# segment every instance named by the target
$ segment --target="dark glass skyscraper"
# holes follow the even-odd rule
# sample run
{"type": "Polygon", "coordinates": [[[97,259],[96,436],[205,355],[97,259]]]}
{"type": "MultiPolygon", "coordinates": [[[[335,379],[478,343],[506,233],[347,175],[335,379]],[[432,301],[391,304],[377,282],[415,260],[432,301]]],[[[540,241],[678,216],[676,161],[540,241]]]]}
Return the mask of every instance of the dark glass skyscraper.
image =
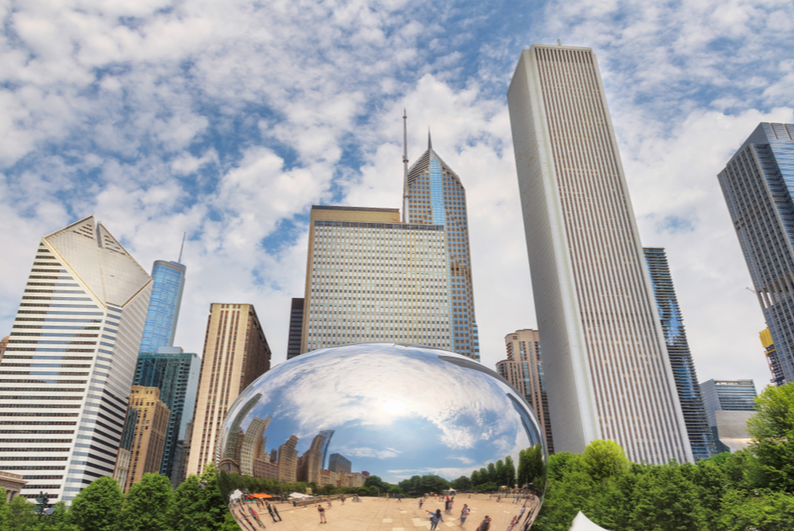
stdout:
{"type": "Polygon", "coordinates": [[[160,392],[160,400],[164,402],[170,411],[169,421],[160,474],[172,478],[177,441],[186,439],[186,426],[192,419],[198,384],[200,365],[197,353],[184,353],[179,347],[161,347],[158,353],[139,353],[135,374],[134,385],[159,388],[160,392]]]}
{"type": "Polygon", "coordinates": [[[182,263],[174,262],[158,261],[153,264],[152,275],[154,282],[139,352],[156,352],[161,347],[169,347],[173,346],[185,280],[186,268],[182,263]]]}
{"type": "Polygon", "coordinates": [[[761,123],[735,154],[718,177],[762,309],[779,359],[770,365],[781,367],[787,382],[793,382],[793,325],[793,190],[793,124],[773,123],[761,123]]]}
{"type": "Polygon", "coordinates": [[[695,460],[707,459],[717,453],[715,440],[709,426],[707,415],[687,339],[681,313],[676,296],[665,252],[663,248],[643,248],[644,254],[649,272],[673,374],[693,455],[695,460]]]}
{"type": "Polygon", "coordinates": [[[451,315],[451,337],[452,349],[456,352],[480,361],[478,330],[475,315],[473,284],[468,232],[466,193],[459,177],[433,150],[429,134],[427,151],[408,169],[405,186],[405,223],[443,225],[446,232],[451,315]]]}

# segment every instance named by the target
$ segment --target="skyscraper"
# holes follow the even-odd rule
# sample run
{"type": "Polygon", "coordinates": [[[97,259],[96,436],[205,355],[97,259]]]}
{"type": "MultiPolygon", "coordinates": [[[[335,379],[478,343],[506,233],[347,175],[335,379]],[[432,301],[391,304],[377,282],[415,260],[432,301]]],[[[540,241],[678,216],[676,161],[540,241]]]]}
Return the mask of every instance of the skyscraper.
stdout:
{"type": "Polygon", "coordinates": [[[137,420],[134,429],[129,468],[125,484],[121,485],[124,492],[128,492],[134,483],[139,482],[145,473],[158,473],[161,467],[170,414],[168,407],[160,398],[160,390],[155,387],[148,387],[133,385],[130,396],[130,407],[138,411],[137,420]]]}
{"type": "Polygon", "coordinates": [[[33,498],[41,491],[47,492],[51,500],[70,503],[79,491],[98,477],[113,475],[124,423],[137,355],[153,280],[101,223],[96,225],[92,215],[42,238],[37,250],[31,271],[0,367],[0,383],[5,389],[0,398],[0,423],[6,434],[0,448],[3,469],[26,475],[28,482],[22,490],[22,496],[33,498]]]}
{"type": "Polygon", "coordinates": [[[693,455],[696,460],[707,459],[717,453],[714,437],[710,430],[702,396],[690,350],[665,251],[661,248],[643,248],[666,345],[693,455]]]}
{"type": "Polygon", "coordinates": [[[134,385],[159,388],[159,398],[166,406],[170,412],[162,462],[159,471],[161,475],[174,479],[173,469],[177,442],[190,435],[187,431],[187,425],[193,417],[193,409],[195,404],[199,377],[199,359],[196,353],[185,353],[180,347],[161,347],[157,353],[140,352],[138,358],[134,380],[134,385]]]}
{"type": "Polygon", "coordinates": [[[793,382],[793,266],[793,124],[773,123],[761,123],[738,150],[718,177],[763,313],[775,347],[775,355],[779,357],[777,365],[781,367],[787,382],[793,382]]]}
{"type": "Polygon", "coordinates": [[[632,461],[662,464],[674,459],[682,463],[693,459],[643,255],[597,62],[590,48],[535,45],[523,51],[508,91],[508,99],[535,305],[543,351],[544,367],[556,451],[580,453],[591,440],[606,439],[620,443],[632,461]]]}
{"type": "Polygon", "coordinates": [[[178,262],[169,262],[157,260],[153,265],[152,276],[154,282],[139,352],[156,353],[160,347],[172,347],[173,345],[185,281],[186,267],[178,262]]]}
{"type": "Polygon", "coordinates": [[[759,334],[760,340],[765,350],[765,353],[772,376],[770,382],[778,386],[786,384],[786,379],[783,368],[781,364],[781,358],[776,351],[770,331],[767,328],[759,334]]]}
{"type": "Polygon", "coordinates": [[[301,354],[301,348],[303,324],[304,306],[304,298],[293,298],[291,302],[291,308],[289,328],[287,358],[288,360],[301,354]]]}
{"type": "Polygon", "coordinates": [[[700,384],[709,423],[719,452],[736,451],[745,447],[750,443],[750,436],[747,431],[747,421],[755,412],[755,405],[756,391],[752,380],[709,380],[700,384]]]}
{"type": "Polygon", "coordinates": [[[507,359],[496,363],[497,372],[511,384],[515,389],[521,393],[535,412],[544,435],[548,453],[554,453],[554,445],[550,420],[548,399],[545,385],[543,364],[541,358],[539,333],[535,330],[523,329],[505,336],[507,359]]]}
{"type": "Polygon", "coordinates": [[[447,243],[447,260],[450,290],[450,303],[452,322],[452,350],[476,360],[480,360],[478,330],[475,315],[472,269],[469,244],[466,193],[459,177],[441,158],[433,149],[429,132],[428,148],[408,170],[405,181],[404,202],[405,218],[408,223],[434,224],[444,226],[447,243]]]}
{"type": "Polygon", "coordinates": [[[452,322],[449,301],[450,285],[448,280],[445,232],[443,225],[401,223],[397,209],[320,206],[313,206],[311,213],[303,325],[302,352],[340,345],[367,342],[395,342],[419,344],[451,349],[452,322]]]}
{"type": "Polygon", "coordinates": [[[216,459],[216,441],[228,408],[248,385],[270,368],[271,352],[254,308],[251,304],[229,304],[213,303],[210,308],[194,412],[190,447],[186,469],[187,474],[200,474],[204,465],[216,459]]]}

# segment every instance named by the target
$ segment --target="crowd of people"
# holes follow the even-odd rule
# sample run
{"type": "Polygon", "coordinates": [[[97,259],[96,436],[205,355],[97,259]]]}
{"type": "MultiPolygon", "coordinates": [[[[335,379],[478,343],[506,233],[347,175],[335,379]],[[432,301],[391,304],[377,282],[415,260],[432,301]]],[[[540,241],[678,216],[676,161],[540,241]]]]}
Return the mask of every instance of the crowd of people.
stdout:
{"type": "MultiPolygon", "coordinates": [[[[282,521],[275,503],[268,500],[252,496],[244,496],[230,504],[230,511],[245,531],[258,531],[267,527],[259,515],[266,511],[275,524],[282,521]]],[[[538,508],[535,503],[536,499],[532,493],[514,493],[490,492],[489,499],[495,498],[498,503],[505,499],[512,498],[512,503],[522,505],[518,513],[511,519],[506,531],[527,531],[532,521],[531,517],[538,508]]],[[[447,494],[426,493],[418,498],[418,507],[421,512],[429,499],[444,504],[444,513],[452,518],[456,494],[452,491],[447,494]]],[[[325,496],[325,508],[321,499],[312,498],[312,504],[316,506],[321,524],[327,523],[327,510],[332,508],[332,496],[325,496]]],[[[444,523],[444,516],[441,508],[425,511],[430,522],[430,530],[435,531],[439,523],[444,523]]],[[[492,518],[486,515],[478,523],[474,531],[502,531],[497,529],[492,529],[492,518]]],[[[459,527],[464,527],[471,512],[470,506],[464,503],[457,517],[459,527]]],[[[345,505],[346,495],[341,495],[337,498],[341,505],[345,505]]],[[[307,498],[303,496],[299,501],[307,508],[307,498]]],[[[362,502],[357,495],[352,495],[352,502],[362,502]]],[[[390,496],[398,502],[402,502],[401,495],[390,496]]]]}

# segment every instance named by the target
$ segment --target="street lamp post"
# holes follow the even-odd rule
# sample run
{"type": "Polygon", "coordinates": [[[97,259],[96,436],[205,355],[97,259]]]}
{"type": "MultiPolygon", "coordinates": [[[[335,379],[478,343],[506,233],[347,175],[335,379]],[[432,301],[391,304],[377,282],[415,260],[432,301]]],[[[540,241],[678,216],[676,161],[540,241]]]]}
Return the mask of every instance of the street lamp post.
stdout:
{"type": "Polygon", "coordinates": [[[46,510],[48,506],[49,500],[48,494],[41,491],[38,497],[36,497],[37,505],[36,510],[40,519],[44,515],[46,510]]]}

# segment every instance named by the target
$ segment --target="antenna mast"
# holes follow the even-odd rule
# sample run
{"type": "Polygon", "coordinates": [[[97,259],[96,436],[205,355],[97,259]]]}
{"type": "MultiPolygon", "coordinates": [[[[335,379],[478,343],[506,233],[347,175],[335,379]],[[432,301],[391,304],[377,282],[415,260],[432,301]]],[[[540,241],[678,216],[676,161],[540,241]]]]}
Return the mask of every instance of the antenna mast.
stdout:
{"type": "Polygon", "coordinates": [[[182,263],[182,258],[184,247],[185,240],[186,236],[186,232],[184,232],[180,251],[178,261],[178,263],[182,263]]]}
{"type": "Polygon", "coordinates": [[[404,107],[404,113],[403,117],[404,125],[404,149],[403,154],[404,176],[403,202],[402,223],[408,223],[408,210],[409,206],[408,193],[408,168],[407,147],[407,119],[406,110],[404,107]]]}

